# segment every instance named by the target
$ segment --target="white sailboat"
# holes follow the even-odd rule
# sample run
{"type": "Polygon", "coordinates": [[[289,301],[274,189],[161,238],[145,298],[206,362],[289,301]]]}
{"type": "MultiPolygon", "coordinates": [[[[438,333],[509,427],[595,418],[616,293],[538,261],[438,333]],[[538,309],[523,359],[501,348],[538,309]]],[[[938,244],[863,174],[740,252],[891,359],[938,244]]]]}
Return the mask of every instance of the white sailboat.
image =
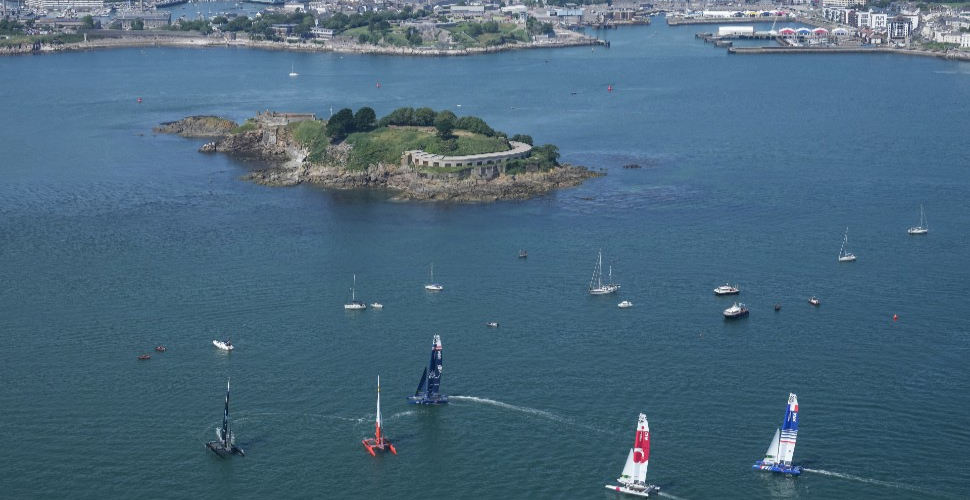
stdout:
{"type": "Polygon", "coordinates": [[[433,268],[433,262],[431,265],[431,278],[430,282],[424,286],[425,289],[431,291],[439,291],[443,290],[443,286],[439,284],[434,281],[433,268]]]}
{"type": "Polygon", "coordinates": [[[620,486],[612,485],[605,485],[607,489],[637,496],[648,497],[651,492],[659,492],[660,488],[655,485],[650,485],[646,483],[650,446],[650,435],[647,417],[641,413],[638,418],[637,428],[634,445],[630,450],[620,478],[616,479],[620,486]]]}
{"type": "Polygon", "coordinates": [[[838,262],[851,262],[856,260],[856,256],[853,254],[846,251],[847,238],[847,234],[848,228],[846,228],[845,234],[842,246],[839,253],[838,262]]]}
{"type": "Polygon", "coordinates": [[[345,310],[362,310],[367,308],[366,303],[356,300],[355,296],[356,276],[354,274],[353,281],[353,285],[350,290],[351,292],[351,301],[343,306],[345,310]]]}
{"type": "Polygon", "coordinates": [[[597,265],[594,269],[589,288],[589,293],[592,295],[600,295],[614,293],[619,290],[620,286],[619,284],[612,283],[612,265],[609,266],[608,283],[604,285],[602,279],[602,254],[599,250],[597,265]]]}
{"type": "Polygon", "coordinates": [[[921,203],[921,209],[920,222],[918,226],[912,227],[907,230],[908,234],[915,235],[928,234],[928,225],[926,221],[924,208],[921,203]]]}
{"type": "Polygon", "coordinates": [[[290,77],[296,77],[300,75],[296,72],[295,71],[295,67],[293,63],[291,63],[291,71],[289,74],[290,77]]]}

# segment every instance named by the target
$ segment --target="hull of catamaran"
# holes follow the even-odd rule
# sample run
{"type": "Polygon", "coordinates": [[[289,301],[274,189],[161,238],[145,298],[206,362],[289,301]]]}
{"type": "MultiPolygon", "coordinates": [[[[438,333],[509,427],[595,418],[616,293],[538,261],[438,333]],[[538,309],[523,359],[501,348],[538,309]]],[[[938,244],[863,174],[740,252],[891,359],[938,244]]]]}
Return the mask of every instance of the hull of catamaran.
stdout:
{"type": "Polygon", "coordinates": [[[633,487],[629,487],[621,485],[616,486],[612,485],[606,485],[605,488],[614,491],[620,492],[626,494],[643,497],[649,497],[650,493],[659,493],[660,488],[655,485],[648,485],[643,488],[633,487]]]}
{"type": "Polygon", "coordinates": [[[801,466],[796,466],[772,463],[766,463],[762,461],[758,461],[753,467],[755,469],[793,475],[800,475],[802,468],[801,466]]]}
{"type": "Polygon", "coordinates": [[[448,403],[448,395],[430,396],[425,396],[410,396],[407,398],[409,404],[418,404],[427,405],[444,404],[448,403]]]}

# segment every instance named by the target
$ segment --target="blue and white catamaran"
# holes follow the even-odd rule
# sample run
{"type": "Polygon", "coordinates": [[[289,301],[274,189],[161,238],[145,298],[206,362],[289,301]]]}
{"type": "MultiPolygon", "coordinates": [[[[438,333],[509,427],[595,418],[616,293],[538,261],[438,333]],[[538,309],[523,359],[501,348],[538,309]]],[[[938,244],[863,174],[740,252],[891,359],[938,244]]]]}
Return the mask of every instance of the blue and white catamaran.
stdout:
{"type": "Polygon", "coordinates": [[[794,475],[800,475],[802,467],[791,464],[796,443],[798,424],[797,418],[798,414],[797,394],[791,393],[789,397],[784,420],[781,428],[777,430],[763,460],[754,463],[753,468],[762,470],[794,475]]]}
{"type": "Polygon", "coordinates": [[[434,335],[430,361],[429,366],[425,368],[414,395],[408,397],[409,404],[439,404],[448,403],[448,396],[439,393],[440,387],[442,367],[442,349],[441,340],[439,335],[434,335]]]}
{"type": "Polygon", "coordinates": [[[233,454],[245,455],[243,450],[235,445],[234,436],[231,429],[229,407],[229,403],[230,387],[228,379],[227,382],[227,391],[225,399],[224,416],[222,427],[216,429],[217,440],[206,443],[206,447],[211,450],[222,458],[226,457],[233,454]]]}

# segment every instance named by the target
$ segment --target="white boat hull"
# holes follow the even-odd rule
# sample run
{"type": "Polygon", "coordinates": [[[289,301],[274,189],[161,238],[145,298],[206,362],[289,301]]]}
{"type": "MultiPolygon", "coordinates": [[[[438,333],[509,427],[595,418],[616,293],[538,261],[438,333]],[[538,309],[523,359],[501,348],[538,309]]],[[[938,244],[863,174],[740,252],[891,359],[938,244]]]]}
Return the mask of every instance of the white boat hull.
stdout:
{"type": "Polygon", "coordinates": [[[838,258],[839,262],[851,262],[856,260],[856,256],[849,254],[850,255],[845,255],[838,258]]]}
{"type": "Polygon", "coordinates": [[[649,497],[651,492],[655,492],[659,493],[660,488],[654,485],[648,485],[645,489],[631,488],[621,485],[605,485],[605,488],[611,490],[631,495],[643,497],[649,497]]]}
{"type": "Polygon", "coordinates": [[[371,306],[372,308],[377,309],[382,309],[384,306],[380,303],[372,303],[371,306]]]}
{"type": "Polygon", "coordinates": [[[363,310],[367,308],[366,304],[360,303],[352,303],[348,304],[345,304],[344,307],[345,310],[363,310]]]}
{"type": "Polygon", "coordinates": [[[916,227],[908,229],[908,234],[917,235],[922,234],[926,234],[928,233],[928,229],[916,227]]]}
{"type": "Polygon", "coordinates": [[[234,349],[234,347],[232,344],[228,344],[222,341],[216,340],[212,340],[213,345],[222,350],[230,351],[234,349]]]}
{"type": "Polygon", "coordinates": [[[441,291],[443,290],[443,286],[435,284],[429,284],[424,286],[424,288],[429,291],[441,291]]]}

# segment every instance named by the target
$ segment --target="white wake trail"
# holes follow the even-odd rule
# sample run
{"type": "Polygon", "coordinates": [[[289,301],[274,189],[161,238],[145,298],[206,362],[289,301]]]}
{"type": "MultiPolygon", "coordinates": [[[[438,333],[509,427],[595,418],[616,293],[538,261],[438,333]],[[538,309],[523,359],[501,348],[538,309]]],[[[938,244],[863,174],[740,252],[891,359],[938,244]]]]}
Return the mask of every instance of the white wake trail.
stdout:
{"type": "Polygon", "coordinates": [[[816,473],[828,476],[886,487],[901,489],[914,492],[926,494],[940,494],[917,487],[885,481],[836,472],[818,469],[803,468],[802,470],[806,472],[816,473]]]}
{"type": "Polygon", "coordinates": [[[659,494],[658,495],[666,498],[670,498],[674,500],[686,500],[686,499],[661,491],[657,493],[659,494]]]}

